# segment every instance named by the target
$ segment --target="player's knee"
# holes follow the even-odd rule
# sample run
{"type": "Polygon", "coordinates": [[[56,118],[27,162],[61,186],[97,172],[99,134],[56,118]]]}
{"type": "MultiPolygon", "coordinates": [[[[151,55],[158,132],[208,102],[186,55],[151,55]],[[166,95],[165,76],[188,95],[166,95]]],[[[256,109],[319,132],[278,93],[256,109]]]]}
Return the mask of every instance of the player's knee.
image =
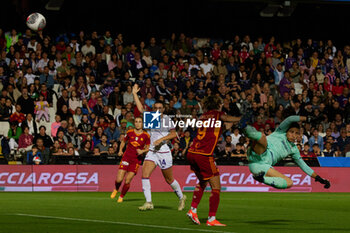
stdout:
{"type": "Polygon", "coordinates": [[[142,173],[142,178],[146,178],[149,179],[150,177],[150,172],[144,171],[142,173]]]}
{"type": "Polygon", "coordinates": [[[195,191],[198,191],[205,188],[205,186],[200,184],[201,183],[198,183],[195,188],[195,191]]]}
{"type": "Polygon", "coordinates": [[[169,185],[173,183],[174,182],[174,178],[170,177],[165,177],[165,180],[169,185]]]}
{"type": "Polygon", "coordinates": [[[120,183],[124,180],[123,179],[118,177],[116,180],[117,183],[120,183]]]}

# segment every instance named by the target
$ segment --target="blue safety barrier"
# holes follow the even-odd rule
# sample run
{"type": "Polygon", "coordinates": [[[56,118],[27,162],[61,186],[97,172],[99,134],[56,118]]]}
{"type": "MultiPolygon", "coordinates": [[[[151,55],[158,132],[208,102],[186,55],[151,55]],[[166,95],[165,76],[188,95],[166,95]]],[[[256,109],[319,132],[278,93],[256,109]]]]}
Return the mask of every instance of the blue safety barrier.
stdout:
{"type": "Polygon", "coordinates": [[[318,160],[321,167],[350,167],[350,157],[318,157],[318,160]]]}

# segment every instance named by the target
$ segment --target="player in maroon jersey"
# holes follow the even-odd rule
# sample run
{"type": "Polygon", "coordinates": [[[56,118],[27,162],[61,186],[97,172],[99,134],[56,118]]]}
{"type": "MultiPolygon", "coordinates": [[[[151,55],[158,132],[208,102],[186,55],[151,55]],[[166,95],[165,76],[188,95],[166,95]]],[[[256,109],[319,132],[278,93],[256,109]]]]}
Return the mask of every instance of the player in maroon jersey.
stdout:
{"type": "MultiPolygon", "coordinates": [[[[219,172],[214,161],[213,153],[219,138],[222,132],[221,124],[210,125],[210,127],[204,127],[204,123],[202,127],[198,128],[196,136],[191,144],[187,154],[187,159],[190,163],[191,169],[196,175],[199,180],[199,182],[195,188],[191,205],[191,208],[186,215],[196,224],[200,224],[197,213],[197,207],[202,197],[204,191],[208,183],[211,185],[211,195],[209,201],[209,212],[207,224],[209,226],[227,226],[216,220],[216,214],[219,203],[221,186],[219,172]]],[[[237,122],[241,119],[238,117],[230,116],[221,111],[223,101],[220,97],[211,95],[205,98],[204,101],[204,107],[206,112],[201,115],[200,120],[205,121],[209,119],[217,121],[237,122]]]]}
{"type": "Polygon", "coordinates": [[[122,140],[119,151],[119,156],[123,155],[120,164],[115,183],[115,188],[111,195],[112,200],[117,194],[118,190],[122,183],[125,177],[125,182],[122,189],[121,194],[118,199],[118,203],[123,202],[123,198],[130,187],[130,184],[133,178],[136,174],[140,165],[142,162],[142,155],[148,151],[150,143],[150,136],[147,132],[142,129],[143,121],[141,117],[136,117],[134,122],[135,128],[131,130],[127,131],[125,138],[122,140]],[[123,149],[126,143],[127,142],[126,150],[123,154],[123,149]]]}

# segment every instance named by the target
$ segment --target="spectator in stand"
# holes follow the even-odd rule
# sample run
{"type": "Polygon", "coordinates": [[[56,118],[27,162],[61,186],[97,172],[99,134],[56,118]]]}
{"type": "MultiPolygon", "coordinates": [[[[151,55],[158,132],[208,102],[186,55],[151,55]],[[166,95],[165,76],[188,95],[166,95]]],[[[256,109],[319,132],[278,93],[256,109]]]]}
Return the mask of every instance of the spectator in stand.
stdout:
{"type": "Polygon", "coordinates": [[[17,100],[17,105],[18,103],[21,107],[22,113],[25,114],[31,113],[32,115],[34,112],[34,102],[32,98],[28,95],[28,90],[25,86],[22,90],[22,94],[17,100]]]}
{"type": "Polygon", "coordinates": [[[312,148],[313,152],[315,155],[315,157],[323,157],[324,155],[322,154],[322,150],[321,150],[319,145],[316,143],[314,144],[313,144],[312,148]]]}
{"type": "Polygon", "coordinates": [[[282,79],[279,84],[279,91],[281,96],[283,96],[285,92],[286,92],[290,93],[292,88],[294,88],[294,86],[292,78],[289,71],[285,71],[284,73],[284,77],[282,79]]]}
{"type": "Polygon", "coordinates": [[[278,63],[275,69],[274,70],[274,81],[276,86],[277,84],[277,87],[284,76],[283,65],[282,63],[278,63]]]}
{"type": "MultiPolygon", "coordinates": [[[[337,139],[337,145],[338,149],[342,152],[345,151],[345,146],[349,144],[350,144],[350,137],[347,136],[346,130],[345,128],[341,128],[340,133],[340,135],[337,139]]],[[[342,154],[343,157],[346,154],[342,154]]]]}
{"type": "Polygon", "coordinates": [[[306,144],[305,142],[303,150],[300,153],[301,157],[316,157],[315,153],[311,150],[310,146],[307,142],[306,144]]]}
{"type": "Polygon", "coordinates": [[[80,150],[77,152],[79,152],[79,156],[84,157],[93,155],[93,153],[91,149],[92,145],[91,147],[91,142],[89,141],[85,141],[82,145],[80,150]]]}
{"type": "Polygon", "coordinates": [[[344,87],[341,82],[340,78],[338,77],[336,77],[334,83],[330,85],[332,86],[330,87],[333,95],[335,96],[339,96],[343,93],[344,87]]]}
{"type": "Polygon", "coordinates": [[[43,69],[43,71],[41,75],[40,76],[40,84],[44,84],[46,85],[48,89],[53,89],[54,83],[54,79],[53,75],[49,74],[49,70],[50,71],[48,66],[45,66],[43,69]]]}
{"type": "Polygon", "coordinates": [[[323,156],[326,157],[334,157],[335,155],[335,151],[332,147],[332,144],[330,142],[326,142],[325,144],[325,148],[322,153],[323,153],[323,156]]]}
{"type": "Polygon", "coordinates": [[[230,134],[231,138],[232,138],[231,143],[236,147],[237,142],[238,143],[241,136],[240,131],[239,133],[239,128],[234,127],[236,128],[233,129],[233,133],[230,134]]]}
{"type": "Polygon", "coordinates": [[[253,124],[252,126],[257,130],[260,131],[260,129],[264,129],[265,127],[265,123],[264,125],[263,118],[261,116],[257,116],[256,120],[257,119],[253,124]]]}
{"type": "Polygon", "coordinates": [[[130,68],[133,75],[133,76],[137,76],[141,70],[142,70],[147,67],[147,65],[145,61],[141,58],[141,56],[140,52],[135,52],[135,56],[133,60],[130,63],[130,68]]]}
{"type": "Polygon", "coordinates": [[[107,135],[103,134],[102,134],[100,143],[99,143],[94,147],[95,148],[93,149],[98,148],[99,150],[100,155],[106,155],[108,153],[108,149],[110,145],[107,141],[108,141],[107,135]]]}
{"type": "Polygon", "coordinates": [[[42,138],[38,138],[38,140],[36,142],[35,146],[37,146],[38,150],[41,154],[42,165],[43,164],[48,164],[50,161],[50,148],[44,146],[44,142],[42,138]]]}
{"type": "Polygon", "coordinates": [[[110,143],[111,144],[112,144],[117,141],[119,140],[120,136],[120,132],[118,128],[116,127],[116,123],[113,119],[109,125],[109,126],[106,130],[105,128],[104,134],[106,134],[107,138],[110,143]]]}
{"type": "Polygon", "coordinates": [[[227,143],[224,148],[224,150],[220,151],[218,155],[219,158],[218,159],[222,160],[222,159],[226,160],[230,158],[231,156],[232,158],[232,153],[233,147],[231,143],[227,143]]]}
{"type": "Polygon", "coordinates": [[[323,150],[323,146],[324,144],[323,139],[319,134],[318,130],[316,129],[314,129],[312,133],[312,135],[309,139],[310,150],[313,151],[313,146],[314,144],[318,144],[319,147],[322,152],[323,150]]]}
{"type": "Polygon", "coordinates": [[[74,149],[79,150],[81,145],[81,141],[79,136],[75,131],[75,127],[73,126],[68,126],[68,130],[67,132],[64,136],[64,141],[66,144],[71,143],[73,144],[74,148],[74,149]]]}
{"type": "Polygon", "coordinates": [[[50,121],[49,114],[49,106],[48,102],[43,99],[46,98],[42,95],[39,95],[39,99],[35,104],[35,111],[37,123],[38,121],[39,123],[43,115],[45,118],[46,122],[48,122],[50,121]]]}
{"type": "Polygon", "coordinates": [[[37,135],[38,131],[37,130],[37,125],[34,119],[33,120],[33,115],[30,113],[29,112],[26,116],[26,120],[22,122],[23,127],[25,126],[29,127],[29,134],[33,135],[33,136],[37,135]]]}
{"type": "Polygon", "coordinates": [[[56,115],[55,118],[55,123],[54,121],[51,125],[51,135],[53,138],[56,137],[57,133],[58,130],[61,125],[61,119],[60,115],[56,115]]]}
{"type": "Polygon", "coordinates": [[[180,138],[180,148],[183,152],[185,154],[190,144],[190,143],[192,140],[191,134],[189,130],[186,130],[184,133],[183,137],[180,138]]]}
{"type": "Polygon", "coordinates": [[[229,144],[231,145],[231,150],[230,150],[231,152],[234,148],[234,145],[231,143],[232,139],[230,135],[226,135],[228,136],[225,136],[224,140],[223,140],[219,143],[218,144],[217,148],[219,152],[222,152],[225,148],[226,145],[229,144]]]}
{"type": "Polygon", "coordinates": [[[17,104],[14,106],[16,106],[15,109],[16,111],[12,114],[11,115],[9,119],[10,122],[17,122],[15,123],[20,124],[26,119],[24,114],[21,111],[21,105],[17,104]]]}
{"type": "Polygon", "coordinates": [[[82,46],[81,50],[84,56],[88,56],[86,55],[91,54],[93,57],[96,53],[96,49],[94,45],[92,45],[92,41],[91,38],[87,38],[85,41],[85,45],[82,46]]]}
{"type": "Polygon", "coordinates": [[[10,150],[13,151],[16,149],[14,148],[18,148],[18,144],[19,138],[22,133],[22,129],[19,125],[18,127],[18,122],[14,121],[10,123],[10,129],[8,131],[7,139],[10,150]]]}
{"type": "Polygon", "coordinates": [[[39,157],[41,163],[42,161],[42,155],[37,146],[35,144],[31,149],[31,151],[27,152],[27,165],[30,165],[35,164],[34,158],[35,159],[38,161],[39,160],[35,158],[38,157],[39,157]]]}
{"type": "Polygon", "coordinates": [[[29,132],[29,128],[28,126],[24,126],[23,129],[23,133],[20,135],[18,144],[18,148],[21,153],[21,154],[25,154],[30,150],[32,145],[33,145],[33,139],[34,141],[33,134],[32,136],[29,132]]]}
{"type": "Polygon", "coordinates": [[[236,146],[236,148],[232,151],[231,156],[232,157],[247,157],[246,151],[244,149],[244,145],[241,143],[237,143],[236,146]]]}

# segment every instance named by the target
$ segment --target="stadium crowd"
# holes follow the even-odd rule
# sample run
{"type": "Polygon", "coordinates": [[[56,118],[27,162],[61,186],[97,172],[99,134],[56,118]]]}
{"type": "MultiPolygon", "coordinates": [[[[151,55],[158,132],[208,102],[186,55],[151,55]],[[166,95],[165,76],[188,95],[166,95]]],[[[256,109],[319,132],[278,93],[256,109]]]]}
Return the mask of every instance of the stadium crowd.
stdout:
{"type": "MultiPolygon", "coordinates": [[[[332,156],[350,156],[350,96],[349,92],[350,46],[338,47],[330,41],[294,38],[289,41],[278,41],[275,37],[267,38],[235,35],[231,40],[189,37],[184,34],[171,34],[170,38],[163,39],[152,37],[147,41],[132,44],[124,40],[123,35],[106,31],[99,35],[97,31],[62,34],[57,36],[47,35],[42,31],[34,33],[28,29],[22,34],[13,29],[6,33],[0,28],[0,115],[1,127],[9,123],[8,132],[3,132],[1,143],[2,154],[9,160],[20,160],[27,164],[43,164],[54,163],[55,156],[72,156],[82,158],[92,156],[117,156],[118,147],[127,130],[133,127],[133,118],[141,114],[134,105],[132,86],[135,82],[141,87],[140,96],[145,108],[150,110],[157,99],[163,101],[169,116],[198,118],[203,111],[201,102],[206,95],[219,95],[223,100],[223,111],[237,117],[251,108],[254,114],[253,126],[269,135],[287,115],[295,114],[306,116],[311,120],[303,125],[300,138],[296,142],[303,157],[332,156]]],[[[234,124],[226,124],[215,153],[217,159],[223,161],[238,158],[245,158],[249,141],[234,124]]],[[[172,151],[175,161],[183,160],[192,138],[196,135],[196,130],[190,127],[178,129],[179,138],[172,140],[172,151]]]]}

